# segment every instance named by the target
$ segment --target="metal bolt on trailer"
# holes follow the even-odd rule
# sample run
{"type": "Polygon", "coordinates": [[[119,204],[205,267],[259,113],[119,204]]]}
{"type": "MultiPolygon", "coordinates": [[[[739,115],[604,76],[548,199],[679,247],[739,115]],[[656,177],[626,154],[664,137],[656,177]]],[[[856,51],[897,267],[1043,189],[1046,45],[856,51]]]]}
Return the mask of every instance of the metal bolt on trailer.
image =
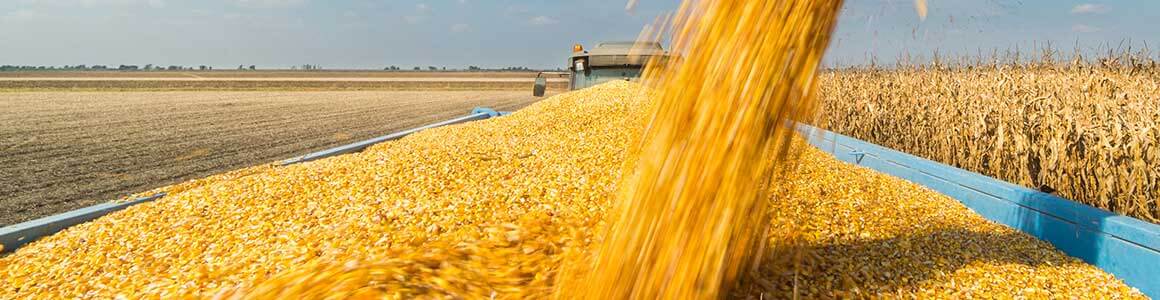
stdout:
{"type": "MultiPolygon", "coordinates": [[[[162,192],[151,196],[139,198],[123,202],[109,202],[21,223],[0,228],[0,246],[4,246],[1,253],[9,253],[29,243],[44,237],[52,235],[69,227],[90,221],[131,206],[156,200],[165,197],[166,193],[162,192]]],[[[396,140],[420,131],[433,128],[504,116],[510,112],[500,112],[486,107],[476,107],[468,115],[401,131],[304,155],[279,162],[278,166],[286,166],[330,157],[353,153],[360,152],[373,145],[392,140],[396,140]]]]}

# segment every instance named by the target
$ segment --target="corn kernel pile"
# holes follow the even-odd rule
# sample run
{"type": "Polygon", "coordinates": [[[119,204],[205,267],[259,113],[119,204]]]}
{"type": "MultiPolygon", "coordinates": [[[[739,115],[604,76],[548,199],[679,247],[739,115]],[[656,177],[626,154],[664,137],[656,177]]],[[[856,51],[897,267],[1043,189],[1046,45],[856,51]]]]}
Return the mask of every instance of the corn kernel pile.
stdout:
{"type": "MultiPolygon", "coordinates": [[[[814,75],[827,46],[841,6],[842,0],[798,0],[732,1],[686,0],[672,19],[674,58],[650,63],[642,79],[654,104],[647,115],[649,121],[638,145],[637,163],[628,167],[617,195],[607,235],[597,250],[592,267],[567,268],[563,276],[574,280],[559,287],[560,294],[575,290],[578,299],[716,299],[737,285],[742,270],[751,269],[755,254],[761,247],[761,230],[768,222],[765,185],[781,183],[772,175],[780,167],[794,130],[785,123],[812,115],[816,104],[814,75]]],[[[647,28],[641,39],[656,41],[647,28]]]]}
{"type": "MultiPolygon", "coordinates": [[[[616,82],[553,97],[506,117],[429,130],[355,154],[282,168],[260,167],[245,176],[225,176],[199,181],[192,187],[176,188],[164,199],[135,206],[37,241],[0,260],[0,298],[220,297],[266,299],[315,296],[391,296],[400,297],[450,295],[468,298],[550,298],[562,265],[582,263],[592,251],[614,192],[629,141],[640,134],[645,101],[633,84],[616,82]]],[[[746,274],[735,294],[774,297],[837,295],[926,295],[950,298],[966,295],[1003,297],[1047,295],[1078,298],[1142,297],[1108,274],[1063,255],[1041,242],[984,220],[952,200],[900,180],[838,162],[813,149],[805,150],[792,184],[771,193],[772,219],[762,263],[746,274]]]]}
{"type": "Polygon", "coordinates": [[[750,284],[737,291],[737,295],[790,297],[815,298],[856,298],[875,297],[920,299],[937,298],[963,299],[984,298],[1077,299],[1146,298],[1137,290],[1095,267],[1057,251],[1050,244],[981,217],[953,199],[901,179],[842,162],[812,147],[798,147],[802,153],[794,162],[797,168],[788,174],[786,184],[776,187],[770,202],[772,223],[763,263],[750,274],[750,284]]]}

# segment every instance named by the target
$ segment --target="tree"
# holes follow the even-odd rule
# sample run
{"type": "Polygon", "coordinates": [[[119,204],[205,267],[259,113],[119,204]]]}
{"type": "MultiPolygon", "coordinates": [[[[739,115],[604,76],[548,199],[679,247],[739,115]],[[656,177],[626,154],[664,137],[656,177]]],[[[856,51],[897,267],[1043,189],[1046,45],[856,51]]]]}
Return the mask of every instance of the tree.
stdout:
{"type": "Polygon", "coordinates": [[[431,71],[437,71],[438,69],[437,67],[433,66],[428,66],[428,70],[431,71]]]}
{"type": "Polygon", "coordinates": [[[421,68],[417,66],[412,69],[415,71],[421,71],[421,68]]]}
{"type": "Polygon", "coordinates": [[[249,70],[253,71],[256,70],[256,66],[254,65],[250,65],[249,68],[249,70]]]}
{"type": "Polygon", "coordinates": [[[237,69],[239,70],[243,70],[245,69],[244,66],[245,65],[239,65],[237,69]]]}

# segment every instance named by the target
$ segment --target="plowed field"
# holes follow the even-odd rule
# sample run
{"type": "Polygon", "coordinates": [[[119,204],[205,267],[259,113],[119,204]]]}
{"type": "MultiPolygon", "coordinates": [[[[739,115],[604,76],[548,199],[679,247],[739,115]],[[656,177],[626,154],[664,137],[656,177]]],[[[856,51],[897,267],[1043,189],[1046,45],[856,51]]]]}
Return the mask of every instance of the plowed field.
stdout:
{"type": "Polygon", "coordinates": [[[0,225],[9,225],[86,206],[162,186],[243,167],[277,160],[466,114],[475,106],[486,106],[502,110],[515,110],[537,100],[527,90],[454,92],[450,91],[252,92],[49,92],[0,93],[0,225]]]}

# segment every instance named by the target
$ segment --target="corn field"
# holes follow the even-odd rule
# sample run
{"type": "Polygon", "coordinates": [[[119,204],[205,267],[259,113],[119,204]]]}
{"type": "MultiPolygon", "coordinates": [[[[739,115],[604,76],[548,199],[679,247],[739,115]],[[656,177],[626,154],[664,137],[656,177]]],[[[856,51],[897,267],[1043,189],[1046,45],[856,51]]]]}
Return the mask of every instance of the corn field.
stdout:
{"type": "Polygon", "coordinates": [[[1108,65],[1108,60],[1101,60],[1102,64],[1075,63],[1066,67],[1050,64],[904,68],[895,70],[855,69],[827,72],[821,76],[821,93],[825,101],[818,123],[828,129],[887,147],[1047,192],[1107,210],[1153,222],[1160,222],[1160,157],[1160,82],[1155,64],[1108,65]]]}

